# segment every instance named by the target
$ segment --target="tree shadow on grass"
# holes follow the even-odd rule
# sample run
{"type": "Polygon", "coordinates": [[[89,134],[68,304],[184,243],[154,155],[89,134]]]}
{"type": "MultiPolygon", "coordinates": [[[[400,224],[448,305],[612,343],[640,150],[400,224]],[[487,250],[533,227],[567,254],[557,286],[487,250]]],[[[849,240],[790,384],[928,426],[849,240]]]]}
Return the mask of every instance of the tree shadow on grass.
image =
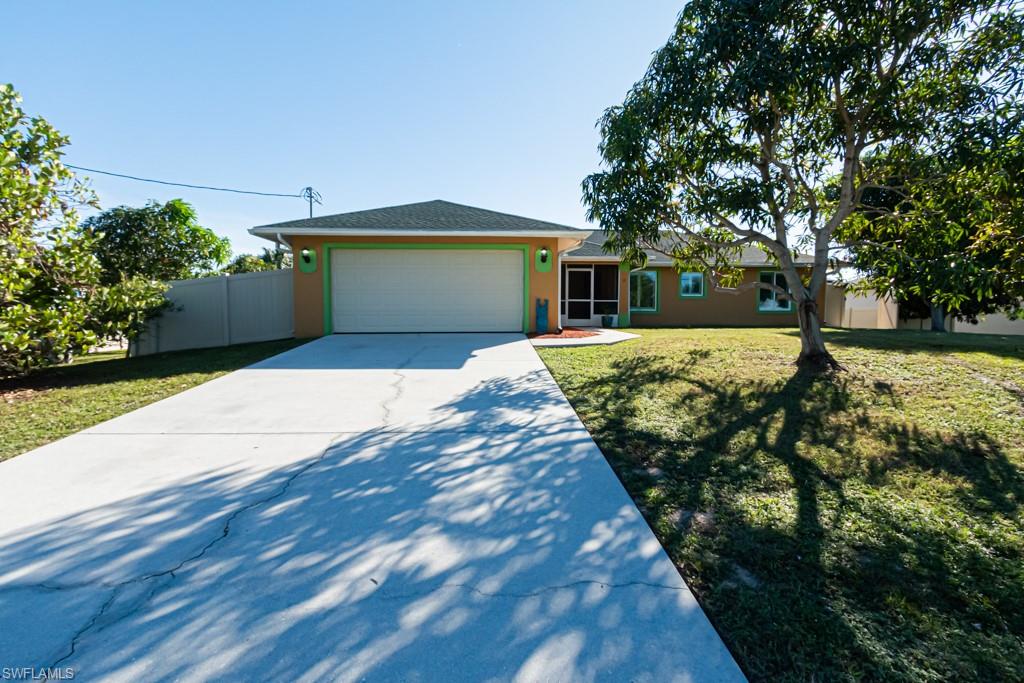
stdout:
{"type": "MultiPolygon", "coordinates": [[[[1024,360],[1024,337],[1016,336],[939,333],[911,330],[835,329],[825,329],[822,334],[827,344],[844,347],[853,347],[914,354],[946,354],[954,352],[967,353],[982,353],[1024,360]]],[[[798,338],[798,330],[785,333],[798,338]]]]}
{"type": "Polygon", "coordinates": [[[823,377],[801,372],[776,381],[709,380],[699,372],[703,352],[691,351],[680,364],[637,353],[614,362],[609,373],[570,389],[578,410],[589,418],[597,441],[695,589],[709,614],[749,675],[755,679],[862,678],[917,679],[931,674],[982,679],[1014,678],[1024,667],[1024,576],[1019,515],[1024,489],[1021,472],[994,439],[983,433],[933,433],[869,414],[849,376],[823,377]],[[653,415],[651,403],[660,401],[676,421],[653,415]],[[863,447],[865,438],[877,444],[877,453],[863,447]]]}

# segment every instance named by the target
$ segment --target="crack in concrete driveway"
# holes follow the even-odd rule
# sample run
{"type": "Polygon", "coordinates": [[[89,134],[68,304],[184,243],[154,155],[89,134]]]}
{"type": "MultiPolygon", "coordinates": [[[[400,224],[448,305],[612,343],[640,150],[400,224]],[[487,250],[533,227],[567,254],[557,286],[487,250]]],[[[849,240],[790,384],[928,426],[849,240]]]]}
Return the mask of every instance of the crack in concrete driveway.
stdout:
{"type": "Polygon", "coordinates": [[[174,578],[176,573],[188,565],[201,559],[214,547],[228,538],[232,523],[239,515],[268,503],[286,494],[293,482],[321,462],[329,450],[325,449],[318,457],[300,468],[288,477],[277,491],[266,497],[244,505],[231,512],[226,518],[219,534],[199,549],[199,551],[182,560],[172,567],[125,580],[112,586],[111,596],[87,622],[84,626],[73,634],[67,653],[51,664],[49,668],[54,669],[75,654],[79,640],[102,619],[107,626],[126,617],[152,599],[156,592],[166,585],[155,580],[166,577],[174,578]],[[153,581],[154,585],[144,600],[133,605],[131,609],[123,610],[116,618],[110,619],[108,613],[110,608],[117,600],[123,588],[135,584],[153,581]]]}
{"type": "Polygon", "coordinates": [[[383,422],[386,427],[392,424],[392,406],[401,399],[404,393],[403,384],[407,378],[402,371],[413,363],[417,356],[427,349],[422,347],[412,354],[405,360],[400,362],[392,372],[395,380],[390,386],[394,393],[392,396],[381,402],[381,407],[383,411],[383,422]]]}
{"type": "Polygon", "coordinates": [[[85,680],[206,680],[213,678],[327,680],[743,680],[742,674],[542,363],[522,334],[349,335],[321,339],[0,464],[0,666],[70,666],[85,680]]]}

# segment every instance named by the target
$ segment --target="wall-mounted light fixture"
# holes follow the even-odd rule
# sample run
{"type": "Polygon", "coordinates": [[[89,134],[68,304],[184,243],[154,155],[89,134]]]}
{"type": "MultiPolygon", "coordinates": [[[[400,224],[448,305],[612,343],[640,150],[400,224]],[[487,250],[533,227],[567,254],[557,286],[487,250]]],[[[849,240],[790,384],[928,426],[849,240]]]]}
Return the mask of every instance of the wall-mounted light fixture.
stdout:
{"type": "Polygon", "coordinates": [[[546,273],[551,271],[553,259],[551,257],[549,247],[543,246],[535,251],[534,270],[539,273],[546,273]]]}
{"type": "Polygon", "coordinates": [[[299,253],[298,266],[300,271],[304,273],[312,273],[316,272],[317,264],[317,255],[315,250],[308,247],[303,247],[299,253]]]}

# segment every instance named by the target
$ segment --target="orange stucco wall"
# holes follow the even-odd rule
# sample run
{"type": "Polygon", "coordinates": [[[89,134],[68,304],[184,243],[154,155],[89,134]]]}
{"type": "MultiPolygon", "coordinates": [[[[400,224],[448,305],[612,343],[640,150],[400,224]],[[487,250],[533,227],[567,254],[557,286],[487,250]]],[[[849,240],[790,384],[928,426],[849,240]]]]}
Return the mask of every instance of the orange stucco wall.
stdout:
{"type": "MultiPolygon", "coordinates": [[[[758,312],[757,307],[758,294],[756,289],[745,290],[735,294],[714,290],[705,278],[706,297],[698,298],[680,298],[679,293],[679,275],[672,267],[660,267],[651,269],[658,272],[658,287],[659,309],[657,313],[634,311],[630,313],[631,325],[640,327],[645,326],[744,326],[757,327],[798,326],[796,313],[758,312]]],[[[620,309],[628,305],[628,273],[623,273],[620,282],[620,309]]],[[[744,273],[744,283],[756,282],[762,268],[745,268],[744,273]]],[[[818,302],[820,312],[824,313],[824,287],[818,302]]]]}
{"type": "Polygon", "coordinates": [[[297,255],[306,247],[317,253],[317,268],[315,273],[303,273],[298,267],[297,259],[293,272],[294,320],[295,336],[301,338],[325,335],[323,311],[324,304],[323,287],[324,269],[330,266],[323,247],[323,243],[406,243],[413,244],[432,243],[455,244],[459,243],[492,244],[524,244],[528,246],[526,266],[529,270],[529,302],[528,311],[530,332],[536,329],[536,302],[537,298],[549,300],[548,315],[548,329],[555,329],[558,324],[558,289],[557,285],[558,269],[557,255],[560,248],[565,248],[556,238],[547,238],[443,237],[374,237],[294,236],[292,240],[293,253],[297,255]],[[545,246],[551,253],[552,266],[549,272],[537,272],[535,262],[535,252],[545,246]]]}

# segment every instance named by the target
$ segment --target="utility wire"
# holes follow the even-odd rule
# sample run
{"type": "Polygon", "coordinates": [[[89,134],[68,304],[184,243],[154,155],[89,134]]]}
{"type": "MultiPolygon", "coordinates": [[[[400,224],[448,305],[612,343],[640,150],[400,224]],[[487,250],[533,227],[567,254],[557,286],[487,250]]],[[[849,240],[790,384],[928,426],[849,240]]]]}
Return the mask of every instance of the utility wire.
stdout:
{"type": "Polygon", "coordinates": [[[164,185],[243,194],[265,196],[300,198],[310,199],[311,208],[313,200],[319,202],[319,194],[317,193],[315,198],[311,198],[307,192],[313,188],[305,188],[301,193],[271,193],[198,185],[165,181],[145,178],[67,164],[63,164],[69,168],[77,170],[139,181],[164,185]]]}
{"type": "Polygon", "coordinates": [[[311,187],[306,187],[301,191],[300,196],[309,202],[309,217],[313,218],[313,203],[322,204],[322,198],[321,194],[311,187]]]}

